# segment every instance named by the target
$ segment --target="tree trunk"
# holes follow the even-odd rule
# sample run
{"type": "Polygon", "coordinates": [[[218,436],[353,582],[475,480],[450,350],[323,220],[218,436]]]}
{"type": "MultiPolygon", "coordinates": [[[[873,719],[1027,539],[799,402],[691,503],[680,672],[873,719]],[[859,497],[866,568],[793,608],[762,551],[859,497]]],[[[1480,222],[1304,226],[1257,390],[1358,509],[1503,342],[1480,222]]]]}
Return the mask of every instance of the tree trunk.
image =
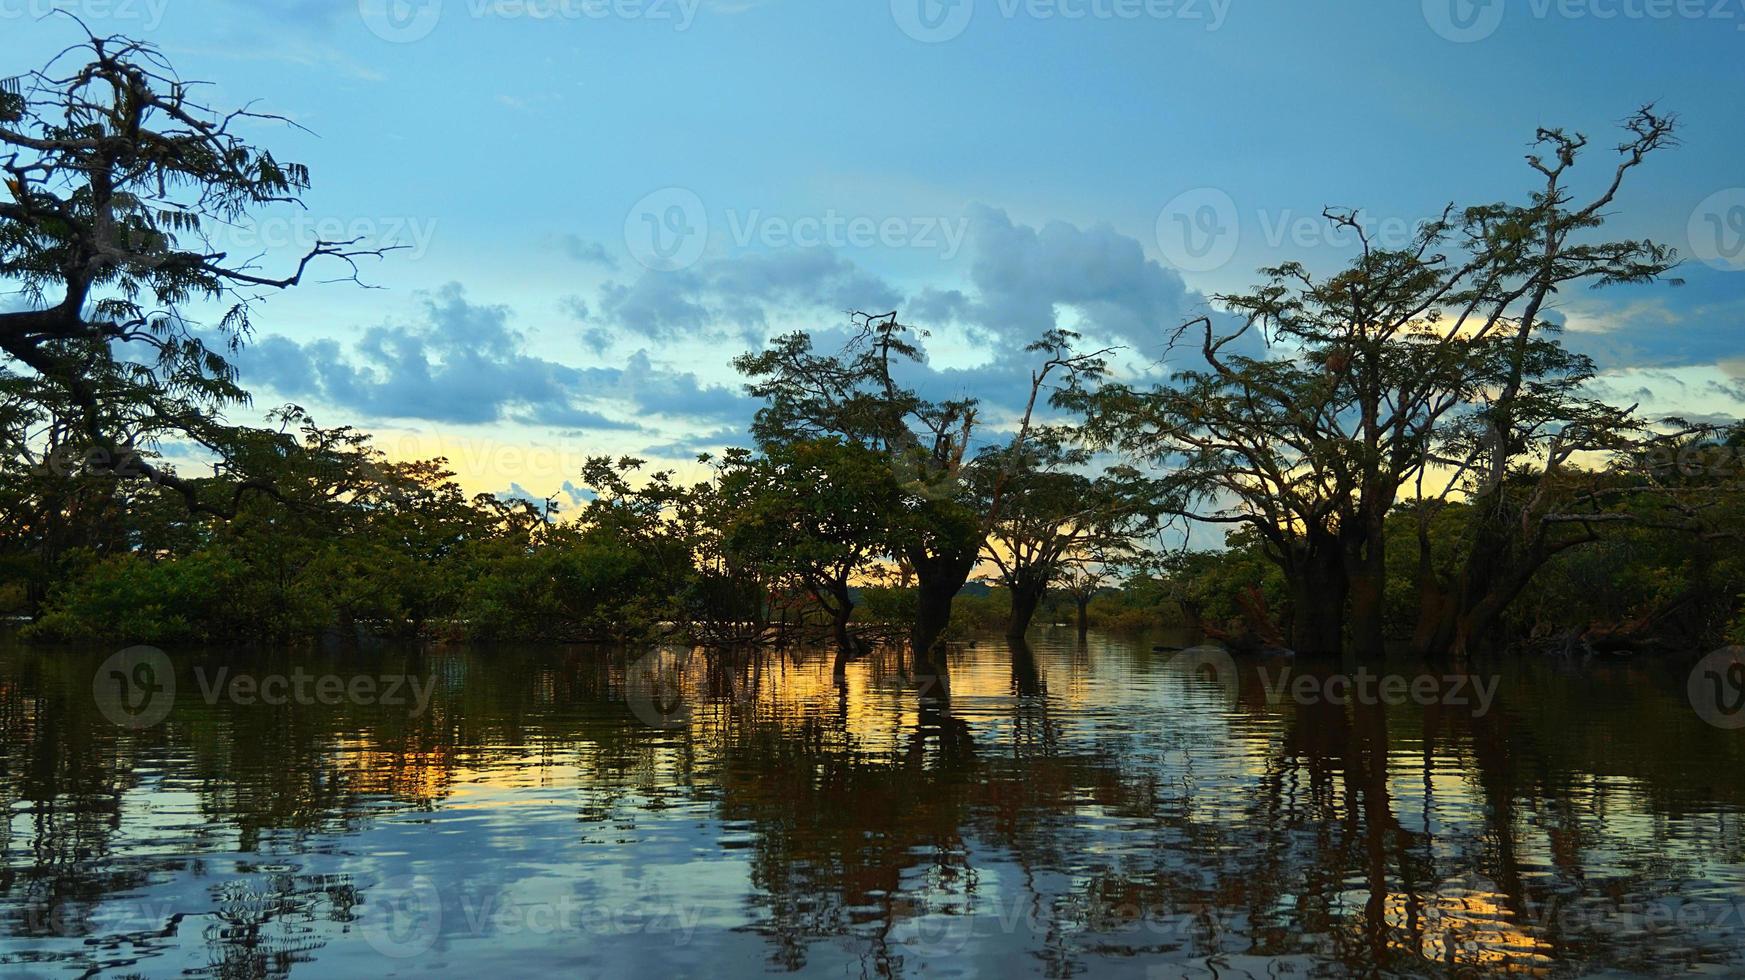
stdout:
{"type": "Polygon", "coordinates": [[[1347,625],[1353,653],[1360,662],[1377,662],[1385,656],[1386,560],[1384,510],[1373,510],[1363,516],[1363,522],[1345,542],[1349,608],[1347,625]]]}
{"type": "Polygon", "coordinates": [[[1009,638],[1022,640],[1046,592],[1046,586],[1030,583],[1025,583],[1011,589],[1011,610],[1007,633],[1009,638]]]}
{"type": "Polygon", "coordinates": [[[1418,609],[1412,644],[1414,653],[1426,659],[1439,660],[1445,659],[1453,644],[1453,626],[1458,602],[1452,586],[1436,571],[1428,524],[1430,515],[1422,512],[1418,517],[1418,554],[1415,582],[1418,609]]]}
{"type": "Polygon", "coordinates": [[[1324,547],[1302,556],[1289,580],[1292,609],[1289,643],[1293,650],[1303,655],[1337,655],[1342,652],[1344,616],[1348,587],[1343,557],[1337,549],[1324,547]]]}
{"type": "Polygon", "coordinates": [[[1353,653],[1360,662],[1378,662],[1385,654],[1385,635],[1384,626],[1386,571],[1379,555],[1361,555],[1355,560],[1356,568],[1350,578],[1348,587],[1349,611],[1348,625],[1353,653]]]}
{"type": "MultiPolygon", "coordinates": [[[[1522,547],[1513,538],[1518,532],[1511,526],[1494,521],[1477,532],[1454,591],[1430,593],[1420,581],[1420,621],[1414,634],[1419,653],[1434,658],[1458,657],[1486,650],[1508,607],[1513,604],[1551,553],[1539,538],[1522,547]]],[[[1421,560],[1420,577],[1426,574],[1421,560]]]]}
{"type": "Polygon", "coordinates": [[[950,621],[952,603],[967,581],[979,553],[979,543],[966,554],[935,556],[918,553],[912,554],[910,562],[917,576],[917,605],[910,638],[915,679],[942,696],[949,696],[949,680],[940,640],[950,621]]]}
{"type": "Polygon", "coordinates": [[[1043,693],[1043,688],[1040,672],[1032,650],[1021,637],[1009,638],[1013,682],[1015,693],[1021,696],[1029,696],[1043,693]]]}
{"type": "Polygon", "coordinates": [[[1077,627],[1078,637],[1082,640],[1088,636],[1088,608],[1090,601],[1090,596],[1080,596],[1075,598],[1077,609],[1077,627]]]}
{"type": "Polygon", "coordinates": [[[846,651],[853,649],[853,639],[849,632],[848,625],[855,607],[844,593],[835,597],[837,602],[831,610],[832,618],[832,635],[839,649],[846,651]]]}

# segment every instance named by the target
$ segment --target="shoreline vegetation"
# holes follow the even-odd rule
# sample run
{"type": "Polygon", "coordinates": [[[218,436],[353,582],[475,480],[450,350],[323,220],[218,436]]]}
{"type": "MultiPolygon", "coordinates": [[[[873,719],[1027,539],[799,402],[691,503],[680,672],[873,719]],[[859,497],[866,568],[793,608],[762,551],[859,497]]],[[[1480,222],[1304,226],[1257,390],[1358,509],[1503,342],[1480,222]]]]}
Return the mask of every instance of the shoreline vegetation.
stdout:
{"type": "Polygon", "coordinates": [[[1608,654],[1685,653],[1743,641],[1745,426],[1649,418],[1594,393],[1595,365],[1560,342],[1557,297],[1580,288],[1676,281],[1677,254],[1655,243],[1602,237],[1622,186],[1675,142],[1676,118],[1648,105],[1627,118],[1614,154],[1556,128],[1537,132],[1523,202],[1451,206],[1399,248],[1372,243],[1357,211],[1327,211],[1361,246],[1346,268],[1320,276],[1291,261],[1262,271],[1253,292],[1215,297],[1215,312],[1160,331],[1183,366],[1161,381],[1135,376],[1119,349],[1059,328],[1037,338],[1015,407],[931,397],[914,387],[926,333],[892,313],[853,312],[845,326],[776,336],[732,362],[759,407],[741,448],[699,457],[709,476],[691,484],[638,458],[592,457],[581,471],[581,506],[464,493],[444,459],[390,460],[353,426],[324,427],[301,406],[275,408],[261,427],[227,421],[252,403],[232,364],[265,297],[316,275],[357,281],[358,265],[393,251],[325,240],[281,273],[238,263],[204,238],[212,225],[298,201],[311,175],[241,137],[283,119],[202,106],[154,47],[124,38],[94,38],[0,92],[0,278],[31,300],[0,319],[0,616],[26,618],[22,636],[43,643],[293,642],[332,632],[407,640],[639,642],[680,631],[708,642],[741,642],[788,623],[852,656],[874,643],[906,643],[918,674],[942,672],[941,644],[956,631],[999,629],[1020,640],[1033,621],[1115,630],[1184,626],[1233,649],[1381,657],[1390,645],[1445,659],[1511,648],[1608,654]],[[1224,537],[1218,551],[1175,547],[1187,532],[1224,537]],[[170,461],[195,452],[215,475],[185,475],[170,461]]]}

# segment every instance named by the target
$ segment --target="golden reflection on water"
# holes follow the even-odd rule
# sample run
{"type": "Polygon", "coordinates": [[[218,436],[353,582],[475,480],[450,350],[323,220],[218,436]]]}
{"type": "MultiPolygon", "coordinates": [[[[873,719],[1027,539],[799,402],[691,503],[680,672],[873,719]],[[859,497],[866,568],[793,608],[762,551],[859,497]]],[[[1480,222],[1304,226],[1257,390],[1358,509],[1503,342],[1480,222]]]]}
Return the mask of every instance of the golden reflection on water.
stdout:
{"type": "Polygon", "coordinates": [[[260,705],[206,700],[194,672],[220,664],[268,675],[309,658],[179,655],[176,704],[165,723],[137,732],[112,724],[90,694],[98,655],[0,650],[0,973],[395,974],[492,969],[894,975],[971,973],[1189,976],[1662,973],[1745,969],[1744,736],[1707,727],[1679,700],[1676,671],[1600,669],[1572,673],[1543,662],[1501,662],[1495,705],[1298,703],[1273,696],[1283,671],[1325,679],[1341,664],[1245,663],[1235,691],[1174,671],[1148,641],[1047,632],[1029,650],[983,640],[952,655],[950,701],[921,695],[896,652],[878,651],[834,677],[826,651],[729,655],[685,648],[609,653],[589,649],[382,651],[316,657],[323,672],[415,675],[433,685],[426,710],[366,703],[260,705]],[[442,920],[410,945],[372,930],[416,888],[430,888],[442,920]]]}

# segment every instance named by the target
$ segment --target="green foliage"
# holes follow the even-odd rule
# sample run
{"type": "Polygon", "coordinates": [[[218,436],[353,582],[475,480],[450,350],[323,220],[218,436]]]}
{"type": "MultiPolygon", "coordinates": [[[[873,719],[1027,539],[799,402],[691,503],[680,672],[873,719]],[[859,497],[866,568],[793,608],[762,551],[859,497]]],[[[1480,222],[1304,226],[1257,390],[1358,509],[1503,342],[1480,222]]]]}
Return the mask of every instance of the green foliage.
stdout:
{"type": "Polygon", "coordinates": [[[1154,582],[1146,579],[1144,587],[1163,591],[1180,606],[1188,624],[1201,623],[1221,628],[1242,619],[1244,612],[1238,601],[1251,588],[1258,589],[1268,609],[1278,616],[1289,612],[1284,575],[1276,563],[1271,561],[1259,534],[1247,529],[1238,529],[1227,536],[1225,550],[1177,552],[1167,555],[1162,564],[1163,578],[1154,582]]]}
{"type": "Polygon", "coordinates": [[[895,586],[868,586],[858,590],[859,601],[865,619],[872,622],[899,624],[910,622],[914,619],[916,604],[915,589],[895,586]]]}
{"type": "Polygon", "coordinates": [[[766,578],[800,588],[829,618],[845,618],[853,611],[852,586],[890,547],[890,531],[903,512],[902,492],[885,458],[861,444],[833,436],[768,442],[762,454],[733,453],[723,464],[720,491],[725,518],[722,548],[741,562],[758,568],[766,578]]]}
{"type": "Polygon", "coordinates": [[[94,560],[58,594],[50,611],[24,631],[26,638],[120,644],[143,642],[281,639],[307,633],[328,621],[331,611],[317,581],[302,579],[289,586],[260,577],[235,555],[208,549],[178,560],[150,561],[133,554],[94,560]]]}
{"type": "MultiPolygon", "coordinates": [[[[1087,618],[1091,629],[1111,632],[1137,632],[1165,628],[1180,628],[1193,626],[1176,594],[1175,583],[1147,574],[1140,574],[1131,577],[1115,587],[1093,596],[1088,605],[1087,618]]],[[[1061,602],[1052,612],[1057,622],[1075,622],[1076,610],[1072,603],[1061,602]]]]}

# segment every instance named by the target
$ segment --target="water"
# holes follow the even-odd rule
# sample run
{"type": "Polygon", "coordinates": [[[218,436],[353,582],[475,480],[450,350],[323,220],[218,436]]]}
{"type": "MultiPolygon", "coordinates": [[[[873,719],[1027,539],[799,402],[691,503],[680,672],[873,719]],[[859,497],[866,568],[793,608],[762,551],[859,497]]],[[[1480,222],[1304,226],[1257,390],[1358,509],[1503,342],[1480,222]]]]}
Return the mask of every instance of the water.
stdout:
{"type": "Polygon", "coordinates": [[[164,721],[137,729],[155,697],[124,686],[153,679],[96,654],[0,649],[0,976],[517,976],[532,975],[1101,976],[1462,975],[1506,969],[1552,976],[1745,972],[1745,733],[1709,726],[1686,703],[1684,670],[1508,661],[1475,673],[1497,685],[1484,708],[1429,670],[1396,662],[1385,669],[1436,686],[1434,697],[1339,705],[1322,697],[1339,664],[1248,664],[1233,689],[1178,669],[1146,641],[1043,631],[1028,659],[988,640],[953,655],[950,706],[922,698],[886,654],[851,665],[838,686],[825,656],[729,659],[676,649],[645,657],[572,649],[279,656],[178,654],[164,721]],[[305,689],[265,705],[229,684],[240,671],[254,681],[306,672],[305,689]],[[389,698],[382,676],[415,678],[429,699],[389,698]],[[322,703],[319,676],[373,680],[322,703]]]}

